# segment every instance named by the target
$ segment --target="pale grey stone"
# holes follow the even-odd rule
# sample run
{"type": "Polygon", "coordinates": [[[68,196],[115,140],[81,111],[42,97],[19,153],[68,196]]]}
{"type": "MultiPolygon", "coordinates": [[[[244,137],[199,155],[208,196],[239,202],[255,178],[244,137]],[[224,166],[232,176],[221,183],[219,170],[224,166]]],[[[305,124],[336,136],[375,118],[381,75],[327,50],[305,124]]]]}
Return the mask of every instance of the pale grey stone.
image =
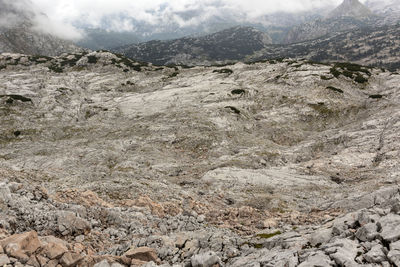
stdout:
{"type": "Polygon", "coordinates": [[[318,252],[310,254],[305,261],[304,261],[297,267],[317,267],[334,266],[335,264],[327,255],[320,251],[318,251],[318,252]]]}
{"type": "Polygon", "coordinates": [[[400,215],[390,214],[388,214],[380,219],[377,225],[381,228],[381,232],[379,234],[385,241],[394,242],[400,239],[400,215]]]}
{"type": "Polygon", "coordinates": [[[327,243],[332,237],[332,230],[331,228],[329,229],[324,229],[318,230],[311,235],[309,241],[312,247],[318,246],[327,243]]]}
{"type": "Polygon", "coordinates": [[[361,241],[371,241],[375,239],[378,235],[377,229],[378,231],[378,225],[377,227],[376,223],[369,223],[367,224],[366,224],[357,230],[356,235],[357,238],[361,241]]]}
{"type": "Polygon", "coordinates": [[[387,257],[389,258],[390,262],[396,265],[396,266],[400,266],[400,241],[396,241],[398,242],[391,243],[390,246],[390,250],[388,253],[387,257]]]}
{"type": "Polygon", "coordinates": [[[221,260],[220,259],[216,254],[215,252],[210,252],[212,251],[201,254],[195,255],[191,258],[191,263],[193,267],[211,267],[216,264],[221,264],[221,260]]]}
{"type": "Polygon", "coordinates": [[[387,259],[385,252],[384,253],[385,249],[382,245],[378,244],[374,246],[373,246],[371,250],[363,256],[366,261],[370,263],[381,263],[388,260],[387,259]]]}
{"type": "Polygon", "coordinates": [[[5,264],[9,264],[11,263],[10,260],[7,255],[3,254],[1,254],[0,257],[0,266],[7,265],[5,264]]]}
{"type": "Polygon", "coordinates": [[[100,262],[95,264],[94,267],[110,267],[110,265],[106,259],[100,262]]]}

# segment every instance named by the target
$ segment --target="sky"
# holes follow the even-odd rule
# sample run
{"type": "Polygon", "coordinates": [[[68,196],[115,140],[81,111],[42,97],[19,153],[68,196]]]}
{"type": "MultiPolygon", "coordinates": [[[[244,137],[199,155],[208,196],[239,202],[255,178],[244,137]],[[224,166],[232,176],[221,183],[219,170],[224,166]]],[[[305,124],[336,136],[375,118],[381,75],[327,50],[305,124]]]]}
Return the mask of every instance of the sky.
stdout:
{"type": "MultiPolygon", "coordinates": [[[[135,31],[135,25],[130,18],[134,18],[138,22],[156,26],[174,23],[182,27],[195,25],[207,21],[210,17],[230,15],[239,18],[238,21],[254,21],[260,16],[282,11],[289,12],[300,12],[330,6],[330,7],[339,5],[343,0],[200,0],[97,0],[31,0],[38,11],[45,13],[48,17],[38,16],[37,23],[37,28],[43,28],[52,33],[68,39],[77,39],[81,37],[83,32],[78,28],[83,25],[94,28],[105,26],[103,25],[106,17],[108,30],[129,31],[135,31]]],[[[19,0],[13,0],[14,3],[19,0]]]]}
{"type": "Polygon", "coordinates": [[[48,16],[51,21],[58,27],[63,24],[68,26],[65,34],[73,37],[74,33],[72,25],[80,24],[84,24],[91,27],[101,27],[104,17],[112,17],[109,26],[111,30],[121,30],[130,31],[135,30],[135,25],[127,18],[132,17],[138,21],[154,25],[174,22],[183,27],[201,23],[205,20],[214,15],[234,14],[244,20],[251,20],[263,15],[281,11],[293,12],[306,11],[315,8],[319,8],[330,5],[338,5],[342,0],[243,0],[168,0],[111,0],[32,0],[33,3],[48,16]],[[180,15],[197,10],[195,17],[184,17],[180,15]],[[125,15],[122,17],[118,15],[125,15]]]}

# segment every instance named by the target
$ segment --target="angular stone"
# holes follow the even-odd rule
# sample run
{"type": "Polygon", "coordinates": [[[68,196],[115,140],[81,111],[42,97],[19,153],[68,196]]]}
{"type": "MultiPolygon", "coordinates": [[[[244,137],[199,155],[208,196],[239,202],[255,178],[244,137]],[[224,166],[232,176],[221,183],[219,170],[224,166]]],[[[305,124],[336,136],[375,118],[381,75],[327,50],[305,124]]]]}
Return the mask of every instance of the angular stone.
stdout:
{"type": "Polygon", "coordinates": [[[364,258],[367,262],[372,263],[379,263],[383,262],[387,260],[386,254],[384,253],[384,249],[385,249],[382,245],[378,244],[374,246],[373,246],[371,250],[367,253],[364,256],[364,258]]]}
{"type": "Polygon", "coordinates": [[[80,254],[68,252],[67,252],[61,257],[60,262],[63,267],[72,267],[77,265],[83,258],[80,254]]]}
{"type": "Polygon", "coordinates": [[[220,258],[217,256],[215,252],[211,252],[211,251],[206,253],[195,255],[191,258],[191,261],[192,267],[211,267],[217,264],[218,264],[221,266],[222,266],[220,258]]]}
{"type": "Polygon", "coordinates": [[[43,266],[48,263],[49,259],[47,259],[47,258],[40,255],[37,255],[36,257],[41,267],[42,266],[43,266]]]}
{"type": "Polygon", "coordinates": [[[365,242],[374,240],[378,235],[378,231],[377,233],[378,227],[375,223],[368,223],[366,224],[357,230],[356,235],[356,236],[359,240],[365,242]]]}
{"type": "Polygon", "coordinates": [[[387,256],[389,258],[390,262],[394,264],[396,266],[400,266],[400,241],[396,241],[398,242],[391,243],[390,246],[390,250],[387,256]]]}
{"type": "Polygon", "coordinates": [[[332,229],[323,229],[315,232],[311,235],[309,241],[312,247],[313,245],[313,247],[327,243],[332,237],[332,229]]]}
{"type": "Polygon", "coordinates": [[[185,245],[186,241],[187,243],[187,238],[185,236],[181,235],[180,235],[176,238],[175,245],[176,247],[180,249],[182,249],[185,245]]]}
{"type": "Polygon", "coordinates": [[[64,244],[60,243],[50,243],[46,244],[41,254],[44,255],[51,260],[54,259],[58,259],[63,256],[62,255],[68,251],[67,247],[64,244]]]}
{"type": "Polygon", "coordinates": [[[39,241],[37,233],[34,231],[13,235],[7,238],[0,241],[0,244],[8,255],[17,259],[22,263],[26,263],[29,259],[29,255],[33,254],[41,245],[40,241],[39,241]]]}
{"type": "Polygon", "coordinates": [[[91,227],[90,223],[84,219],[81,218],[76,216],[75,213],[68,211],[63,211],[61,212],[60,212],[57,219],[59,231],[62,235],[66,235],[71,234],[80,235],[86,233],[90,231],[91,227]]]}
{"type": "Polygon", "coordinates": [[[10,264],[10,260],[7,255],[3,254],[1,255],[0,256],[0,266],[3,266],[7,264],[10,264]]]}
{"type": "Polygon", "coordinates": [[[358,253],[362,253],[362,250],[357,242],[352,240],[346,239],[338,239],[332,244],[328,245],[323,248],[327,254],[329,254],[330,258],[334,260],[337,265],[342,266],[354,266],[358,264],[355,262],[355,258],[360,254],[358,253]]]}
{"type": "Polygon", "coordinates": [[[131,262],[131,267],[135,267],[138,266],[136,267],[142,266],[147,263],[147,261],[143,261],[136,259],[132,259],[131,262]]]}
{"type": "Polygon", "coordinates": [[[380,219],[378,223],[378,225],[382,230],[379,235],[386,241],[390,242],[394,242],[399,240],[400,238],[400,215],[390,214],[388,214],[380,219]]]}
{"type": "Polygon", "coordinates": [[[0,183],[0,204],[1,202],[5,203],[9,202],[12,198],[10,189],[9,188],[6,183],[0,183]]]}
{"type": "Polygon", "coordinates": [[[59,266],[58,261],[59,260],[51,260],[47,262],[48,263],[43,266],[45,267],[56,267],[58,264],[59,266]]]}
{"type": "Polygon", "coordinates": [[[32,254],[33,253],[41,246],[37,233],[34,231],[30,231],[32,232],[28,232],[20,234],[16,234],[9,237],[0,241],[0,245],[4,248],[7,253],[7,246],[8,248],[9,246],[11,250],[17,249],[22,250],[26,253],[32,254]],[[12,246],[13,249],[11,249],[12,246]]]}
{"type": "Polygon", "coordinates": [[[122,255],[132,259],[135,259],[147,262],[149,261],[158,262],[160,261],[156,253],[155,249],[146,247],[141,247],[137,248],[132,248],[126,252],[122,255]]]}
{"type": "Polygon", "coordinates": [[[37,259],[35,255],[31,255],[27,263],[25,264],[36,267],[40,267],[41,266],[37,259]]]}
{"type": "Polygon", "coordinates": [[[100,262],[95,264],[93,267],[110,267],[110,265],[106,259],[100,262]]]}
{"type": "Polygon", "coordinates": [[[314,253],[307,257],[307,259],[299,265],[297,266],[300,267],[321,266],[333,266],[334,264],[334,262],[326,255],[323,252],[319,251],[315,253],[314,253]]]}

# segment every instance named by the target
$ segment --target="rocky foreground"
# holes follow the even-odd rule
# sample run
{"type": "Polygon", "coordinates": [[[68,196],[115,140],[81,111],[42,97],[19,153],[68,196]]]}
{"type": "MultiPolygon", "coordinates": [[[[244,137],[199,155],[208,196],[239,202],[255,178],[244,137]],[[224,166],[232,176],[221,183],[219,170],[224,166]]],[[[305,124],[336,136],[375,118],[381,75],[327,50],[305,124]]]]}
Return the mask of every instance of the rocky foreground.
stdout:
{"type": "Polygon", "coordinates": [[[231,66],[183,68],[179,67],[159,67],[137,62],[106,52],[94,52],[90,54],[66,54],[57,58],[37,57],[14,54],[2,54],[0,60],[0,265],[13,266],[273,266],[400,266],[400,205],[399,174],[400,137],[399,74],[350,64],[321,65],[299,60],[273,61],[248,65],[240,63],[231,66]]]}

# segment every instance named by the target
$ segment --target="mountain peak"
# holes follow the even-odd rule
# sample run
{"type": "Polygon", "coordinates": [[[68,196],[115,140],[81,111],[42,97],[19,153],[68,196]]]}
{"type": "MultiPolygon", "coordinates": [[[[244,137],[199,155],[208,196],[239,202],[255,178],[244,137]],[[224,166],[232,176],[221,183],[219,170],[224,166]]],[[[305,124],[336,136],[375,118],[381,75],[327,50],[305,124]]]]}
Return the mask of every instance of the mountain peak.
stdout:
{"type": "Polygon", "coordinates": [[[369,9],[358,0],[344,0],[341,5],[340,5],[330,13],[327,17],[327,18],[348,17],[363,18],[371,16],[372,14],[371,10],[369,9]]]}

